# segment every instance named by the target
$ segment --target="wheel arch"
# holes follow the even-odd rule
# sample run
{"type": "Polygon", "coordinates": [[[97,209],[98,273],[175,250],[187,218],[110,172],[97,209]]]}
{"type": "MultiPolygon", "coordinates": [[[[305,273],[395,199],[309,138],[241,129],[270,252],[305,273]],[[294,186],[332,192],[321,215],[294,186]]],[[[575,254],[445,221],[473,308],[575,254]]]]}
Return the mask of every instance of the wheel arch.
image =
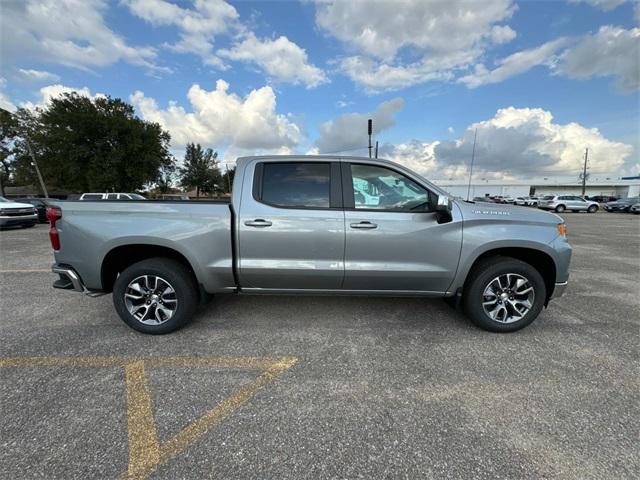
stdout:
{"type": "Polygon", "coordinates": [[[554,259],[547,253],[538,249],[527,247],[501,247],[485,251],[476,257],[468,270],[462,289],[464,291],[471,279],[475,267],[482,261],[491,257],[510,257],[524,262],[530,265],[538,271],[545,282],[546,292],[545,307],[552,295],[555,287],[557,269],[554,259]]]}
{"type": "Polygon", "coordinates": [[[188,259],[180,252],[172,248],[166,246],[151,244],[136,243],[117,246],[108,251],[102,261],[100,274],[101,278],[102,290],[106,292],[111,292],[118,274],[134,263],[151,258],[161,257],[162,258],[170,258],[179,262],[185,266],[192,274],[198,285],[199,283],[196,273],[188,259]]]}

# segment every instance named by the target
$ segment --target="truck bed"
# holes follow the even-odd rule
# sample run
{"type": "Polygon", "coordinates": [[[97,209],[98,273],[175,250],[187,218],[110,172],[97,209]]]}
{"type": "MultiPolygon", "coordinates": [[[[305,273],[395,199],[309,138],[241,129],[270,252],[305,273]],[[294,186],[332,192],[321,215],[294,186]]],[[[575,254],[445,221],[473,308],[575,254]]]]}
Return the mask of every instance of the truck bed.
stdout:
{"type": "Polygon", "coordinates": [[[96,268],[96,260],[100,265],[112,263],[136,245],[153,245],[145,248],[171,249],[184,257],[196,272],[198,278],[203,279],[203,287],[210,292],[235,288],[231,239],[232,212],[229,202],[225,201],[108,201],[102,200],[84,201],[59,201],[54,204],[62,210],[62,218],[57,224],[62,246],[56,256],[58,263],[73,265],[74,269],[79,273],[88,289],[101,290],[105,287],[103,283],[104,268],[96,268]]]}

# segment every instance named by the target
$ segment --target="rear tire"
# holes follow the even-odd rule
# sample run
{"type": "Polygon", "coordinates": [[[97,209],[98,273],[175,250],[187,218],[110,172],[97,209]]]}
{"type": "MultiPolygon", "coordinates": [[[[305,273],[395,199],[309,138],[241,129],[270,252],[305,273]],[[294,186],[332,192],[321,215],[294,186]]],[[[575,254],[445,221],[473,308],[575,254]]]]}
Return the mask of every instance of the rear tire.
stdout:
{"type": "Polygon", "coordinates": [[[556,206],[555,210],[557,213],[561,213],[565,211],[566,209],[567,208],[563,205],[559,205],[557,206],[556,206]]]}
{"type": "Polygon", "coordinates": [[[115,308],[121,319],[130,327],[141,332],[149,334],[165,334],[180,328],[190,321],[196,311],[198,303],[198,290],[196,281],[192,272],[183,264],[175,260],[167,258],[152,258],[135,263],[124,270],[116,279],[113,290],[113,300],[115,308]]]}
{"type": "Polygon", "coordinates": [[[598,206],[596,205],[592,205],[588,207],[587,212],[590,213],[596,213],[598,210],[598,206]]]}
{"type": "Polygon", "coordinates": [[[512,332],[522,329],[531,323],[537,318],[543,307],[546,299],[546,288],[544,280],[538,270],[529,264],[511,257],[495,256],[480,261],[471,271],[463,294],[463,307],[470,320],[477,326],[488,331],[502,333],[512,332]],[[495,319],[490,315],[497,310],[498,314],[495,319]],[[495,293],[486,294],[489,290],[495,293]],[[505,312],[500,316],[501,309],[505,312]],[[503,279],[496,283],[496,279],[503,279]]]}

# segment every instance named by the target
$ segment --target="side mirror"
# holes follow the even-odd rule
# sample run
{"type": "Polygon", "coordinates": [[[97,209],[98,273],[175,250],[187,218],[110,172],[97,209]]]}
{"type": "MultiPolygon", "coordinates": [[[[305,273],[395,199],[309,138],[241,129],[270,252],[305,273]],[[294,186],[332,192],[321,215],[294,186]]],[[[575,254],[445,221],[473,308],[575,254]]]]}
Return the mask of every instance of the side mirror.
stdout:
{"type": "Polygon", "coordinates": [[[435,210],[438,212],[446,213],[450,213],[451,211],[452,205],[451,200],[448,196],[444,195],[438,195],[435,210]]]}

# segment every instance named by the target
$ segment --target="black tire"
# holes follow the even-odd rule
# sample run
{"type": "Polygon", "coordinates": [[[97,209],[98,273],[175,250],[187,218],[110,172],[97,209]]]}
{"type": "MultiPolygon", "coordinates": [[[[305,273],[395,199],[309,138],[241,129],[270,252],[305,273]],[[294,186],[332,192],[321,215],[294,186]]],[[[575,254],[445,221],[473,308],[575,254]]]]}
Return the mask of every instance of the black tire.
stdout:
{"type": "Polygon", "coordinates": [[[546,298],[546,288],[544,280],[538,270],[528,263],[510,257],[500,256],[493,256],[480,261],[471,271],[463,293],[463,307],[470,320],[477,326],[488,331],[502,333],[513,332],[524,328],[535,320],[543,308],[546,298]],[[485,311],[483,307],[484,293],[485,289],[493,279],[506,274],[517,274],[528,280],[533,289],[534,296],[532,305],[522,318],[511,323],[505,323],[492,319],[485,311]]]}
{"type": "Polygon", "coordinates": [[[190,321],[198,307],[198,290],[196,281],[192,272],[183,264],[175,260],[167,258],[152,258],[135,263],[124,270],[116,279],[113,290],[113,300],[115,308],[121,319],[130,327],[141,332],[149,334],[165,334],[180,328],[190,321]],[[170,318],[162,323],[156,324],[146,324],[131,314],[125,303],[125,294],[130,283],[137,278],[145,275],[150,275],[159,277],[169,283],[173,288],[177,302],[175,310],[170,318]]]}
{"type": "Polygon", "coordinates": [[[22,228],[31,228],[35,226],[35,223],[31,224],[28,224],[22,225],[22,228]]]}
{"type": "Polygon", "coordinates": [[[590,213],[596,213],[598,210],[598,206],[596,205],[592,205],[588,207],[587,212],[590,213]]]}
{"type": "Polygon", "coordinates": [[[556,206],[555,211],[555,212],[560,213],[564,212],[566,209],[566,208],[563,204],[556,206]]]}

